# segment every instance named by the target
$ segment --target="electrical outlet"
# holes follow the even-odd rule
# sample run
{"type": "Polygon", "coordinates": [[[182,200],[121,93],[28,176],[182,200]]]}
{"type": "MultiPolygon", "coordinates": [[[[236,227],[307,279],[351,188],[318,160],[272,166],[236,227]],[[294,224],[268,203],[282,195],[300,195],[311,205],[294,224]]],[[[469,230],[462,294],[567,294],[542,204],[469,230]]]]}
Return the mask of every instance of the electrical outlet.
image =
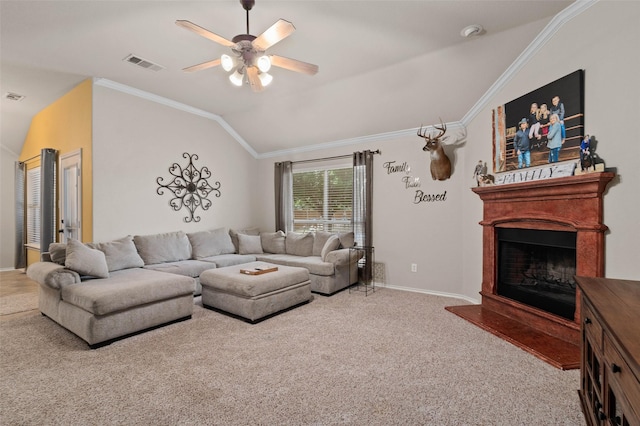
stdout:
{"type": "Polygon", "coordinates": [[[417,264],[413,263],[411,265],[411,272],[417,272],[417,264]]]}

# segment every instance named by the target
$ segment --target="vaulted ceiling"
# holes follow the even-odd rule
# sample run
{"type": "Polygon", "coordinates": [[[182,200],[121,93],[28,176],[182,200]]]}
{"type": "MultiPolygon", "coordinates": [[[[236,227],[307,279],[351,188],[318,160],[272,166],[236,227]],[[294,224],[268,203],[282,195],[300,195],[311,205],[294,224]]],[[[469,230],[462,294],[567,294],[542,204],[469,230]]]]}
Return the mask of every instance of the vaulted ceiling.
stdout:
{"type": "Polygon", "coordinates": [[[362,1],[258,0],[250,13],[250,33],[257,36],[280,18],[293,22],[296,32],[270,48],[268,52],[319,65],[318,75],[310,76],[276,68],[270,71],[275,81],[262,93],[253,93],[249,87],[232,87],[220,66],[195,73],[184,73],[182,68],[218,57],[229,49],[174,25],[177,19],[189,20],[228,39],[246,31],[246,15],[239,1],[0,1],[1,114],[1,145],[19,154],[32,116],[86,78],[93,77],[157,95],[222,117],[258,155],[325,145],[354,138],[414,128],[422,124],[460,120],[555,16],[573,1],[522,0],[432,1],[362,1]],[[132,54],[165,67],[160,72],[142,68],[122,60],[132,54]],[[471,24],[481,24],[485,30],[481,36],[464,38],[460,30],[471,24]],[[6,99],[7,92],[26,96],[21,102],[6,99]]]}

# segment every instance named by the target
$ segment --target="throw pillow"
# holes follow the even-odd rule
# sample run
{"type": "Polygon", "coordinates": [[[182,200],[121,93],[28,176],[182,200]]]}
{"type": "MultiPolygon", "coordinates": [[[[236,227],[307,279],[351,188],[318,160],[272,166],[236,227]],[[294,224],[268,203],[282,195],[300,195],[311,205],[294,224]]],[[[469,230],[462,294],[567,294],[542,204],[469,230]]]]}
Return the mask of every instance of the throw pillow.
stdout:
{"type": "Polygon", "coordinates": [[[253,235],[259,235],[260,233],[259,228],[255,227],[251,227],[249,228],[248,228],[237,230],[232,229],[229,231],[232,242],[234,245],[235,249],[235,253],[239,253],[239,249],[238,234],[253,235]]]}
{"type": "Polygon", "coordinates": [[[191,258],[191,246],[188,238],[182,230],[176,232],[164,233],[142,236],[136,235],[133,240],[139,254],[146,265],[156,264],[168,262],[172,262],[189,259],[191,258]]]}
{"type": "Polygon", "coordinates": [[[321,251],[321,258],[323,262],[326,261],[326,258],[329,252],[336,250],[340,247],[340,241],[337,235],[331,235],[327,240],[322,250],[321,251]]]}
{"type": "Polygon", "coordinates": [[[144,262],[138,253],[135,245],[134,245],[132,236],[126,236],[126,237],[108,242],[98,243],[93,243],[93,248],[100,250],[105,254],[109,272],[125,269],[134,268],[139,268],[144,266],[144,262]]]}
{"type": "Polygon", "coordinates": [[[331,236],[336,234],[325,231],[316,231],[314,237],[314,241],[312,255],[316,256],[320,256],[323,248],[326,242],[331,236]]]}
{"type": "Polygon", "coordinates": [[[285,239],[285,235],[283,231],[278,231],[274,233],[260,233],[261,242],[263,251],[267,253],[282,254],[286,253],[285,239]]]}
{"type": "Polygon", "coordinates": [[[235,253],[235,248],[227,228],[219,228],[209,231],[205,231],[193,233],[188,233],[187,236],[191,244],[194,259],[200,259],[223,254],[230,254],[235,253]]]}
{"type": "Polygon", "coordinates": [[[238,234],[239,248],[239,254],[259,254],[263,253],[260,236],[258,235],[254,235],[238,234]]]}
{"type": "Polygon", "coordinates": [[[309,233],[292,233],[287,233],[285,243],[286,249],[286,253],[299,256],[311,256],[312,252],[314,239],[313,234],[309,233]]]}
{"type": "Polygon", "coordinates": [[[64,266],[66,257],[66,243],[51,243],[48,249],[51,260],[53,262],[64,266]]]}
{"type": "Polygon", "coordinates": [[[109,273],[105,255],[101,250],[93,249],[74,239],[69,239],[66,250],[66,254],[65,267],[81,275],[102,278],[109,278],[109,273]]]}
{"type": "Polygon", "coordinates": [[[355,244],[355,237],[354,232],[348,232],[344,233],[340,233],[338,234],[341,244],[342,248],[349,248],[354,246],[355,244]]]}

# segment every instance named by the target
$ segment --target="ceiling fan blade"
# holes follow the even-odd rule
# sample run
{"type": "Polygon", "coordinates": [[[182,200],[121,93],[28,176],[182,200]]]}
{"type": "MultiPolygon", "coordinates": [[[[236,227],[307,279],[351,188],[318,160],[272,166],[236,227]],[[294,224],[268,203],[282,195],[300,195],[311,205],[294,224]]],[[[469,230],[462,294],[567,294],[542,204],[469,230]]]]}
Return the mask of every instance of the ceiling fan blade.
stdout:
{"type": "Polygon", "coordinates": [[[195,65],[188,67],[183,69],[184,72],[194,72],[202,70],[220,65],[221,61],[220,57],[219,59],[212,60],[195,65]]]}
{"type": "Polygon", "coordinates": [[[271,64],[275,66],[279,67],[293,71],[302,73],[310,75],[314,75],[318,72],[319,68],[317,65],[312,64],[276,55],[270,55],[271,64]]]}
{"type": "Polygon", "coordinates": [[[258,75],[258,69],[253,66],[246,68],[247,75],[249,83],[253,92],[261,92],[264,88],[260,79],[258,75]]]}
{"type": "Polygon", "coordinates": [[[279,20],[257,37],[252,43],[255,49],[259,51],[264,51],[290,35],[295,31],[294,25],[290,22],[280,18],[279,20]]]}
{"type": "Polygon", "coordinates": [[[231,47],[235,46],[235,43],[220,36],[187,20],[176,20],[176,25],[191,31],[201,36],[209,39],[224,46],[231,47]]]}

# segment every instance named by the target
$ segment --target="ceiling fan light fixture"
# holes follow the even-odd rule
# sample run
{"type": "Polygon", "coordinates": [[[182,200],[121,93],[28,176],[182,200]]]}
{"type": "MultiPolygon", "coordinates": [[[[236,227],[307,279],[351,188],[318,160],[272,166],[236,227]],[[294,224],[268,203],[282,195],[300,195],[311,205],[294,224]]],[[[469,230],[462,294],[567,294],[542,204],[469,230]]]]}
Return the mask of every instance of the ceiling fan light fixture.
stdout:
{"type": "Polygon", "coordinates": [[[271,61],[270,59],[267,55],[263,55],[258,58],[257,62],[257,66],[260,71],[264,73],[268,72],[270,70],[271,66],[271,61]]]}
{"type": "Polygon", "coordinates": [[[243,74],[241,73],[236,69],[233,73],[229,75],[229,79],[233,85],[234,84],[236,86],[241,87],[243,83],[243,74]]]}
{"type": "Polygon", "coordinates": [[[272,82],[273,78],[271,75],[265,72],[261,72],[258,76],[261,82],[262,86],[266,87],[267,86],[272,82]]]}
{"type": "Polygon", "coordinates": [[[227,72],[231,71],[233,69],[234,65],[234,61],[232,57],[226,54],[222,54],[224,55],[221,55],[221,65],[223,69],[227,72]]]}

